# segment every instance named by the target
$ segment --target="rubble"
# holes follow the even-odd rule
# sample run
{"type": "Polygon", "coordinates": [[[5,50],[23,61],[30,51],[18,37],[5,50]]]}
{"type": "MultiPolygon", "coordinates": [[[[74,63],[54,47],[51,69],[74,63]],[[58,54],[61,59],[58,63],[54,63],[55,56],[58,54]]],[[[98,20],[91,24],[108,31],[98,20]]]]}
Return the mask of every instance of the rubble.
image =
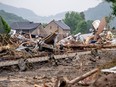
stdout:
{"type": "MultiPolygon", "coordinates": [[[[102,69],[101,70],[101,66],[106,63],[114,59],[115,59],[116,42],[115,39],[112,34],[108,29],[108,31],[104,30],[106,23],[105,19],[103,18],[100,22],[97,20],[98,23],[96,25],[96,20],[93,24],[94,29],[92,33],[88,34],[83,34],[79,33],[75,35],[70,35],[59,41],[58,42],[56,41],[57,37],[57,30],[49,35],[45,37],[39,37],[39,36],[32,38],[32,35],[29,33],[19,34],[14,31],[10,32],[11,36],[9,35],[0,35],[0,62],[1,74],[3,71],[3,75],[2,73],[1,76],[5,76],[8,74],[4,75],[4,71],[6,68],[13,69],[15,72],[15,68],[18,68],[15,73],[14,71],[13,73],[8,70],[13,77],[11,77],[10,81],[9,79],[1,80],[0,84],[3,85],[9,84],[12,86],[9,87],[15,87],[11,84],[14,83],[19,82],[19,87],[34,87],[75,87],[79,86],[83,87],[84,86],[89,87],[89,86],[93,87],[97,87],[94,85],[97,84],[98,85],[97,81],[99,82],[97,78],[99,77],[98,74],[104,72],[114,72],[115,74],[115,67],[114,68],[106,69],[102,69]],[[16,76],[15,75],[15,74],[23,77],[20,77],[22,78],[16,77],[16,79],[12,79],[16,76]],[[25,86],[21,86],[21,83],[25,84],[23,85],[25,86]],[[3,83],[6,81],[8,82],[5,84],[3,83]],[[33,76],[36,75],[36,78],[31,76],[33,76]],[[30,75],[30,78],[27,76],[30,75]],[[114,51],[113,49],[109,48],[114,48],[114,51]],[[44,75],[43,77],[42,79],[42,75],[44,75]]],[[[113,66],[116,66],[115,63],[113,66]]]]}

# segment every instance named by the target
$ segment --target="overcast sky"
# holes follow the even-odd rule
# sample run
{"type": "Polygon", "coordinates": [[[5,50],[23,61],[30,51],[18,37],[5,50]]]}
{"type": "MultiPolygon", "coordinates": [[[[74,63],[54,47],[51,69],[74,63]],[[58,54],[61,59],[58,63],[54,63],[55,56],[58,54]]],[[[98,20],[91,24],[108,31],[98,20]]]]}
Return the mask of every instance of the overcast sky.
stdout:
{"type": "Polygon", "coordinates": [[[0,0],[0,2],[6,4],[21,8],[26,8],[34,11],[37,15],[44,16],[54,15],[61,12],[68,11],[75,11],[80,12],[88,9],[89,8],[94,7],[99,4],[102,0],[0,0]]]}

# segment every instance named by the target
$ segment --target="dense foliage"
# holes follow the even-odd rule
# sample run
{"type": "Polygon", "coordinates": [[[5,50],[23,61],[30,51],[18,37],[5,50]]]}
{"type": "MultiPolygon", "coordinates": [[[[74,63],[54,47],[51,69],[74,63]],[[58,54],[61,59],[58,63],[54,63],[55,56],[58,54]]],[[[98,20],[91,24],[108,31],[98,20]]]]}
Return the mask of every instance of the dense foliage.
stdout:
{"type": "Polygon", "coordinates": [[[11,29],[9,26],[1,16],[0,17],[0,33],[9,33],[11,29]]]}
{"type": "Polygon", "coordinates": [[[3,10],[0,10],[0,16],[2,16],[7,23],[10,24],[14,22],[23,22],[28,20],[24,20],[22,17],[18,17],[18,16],[11,13],[8,13],[3,10]]]}
{"type": "Polygon", "coordinates": [[[112,7],[113,11],[112,14],[116,16],[116,0],[106,0],[107,2],[111,2],[112,3],[112,7]]]}
{"type": "Polygon", "coordinates": [[[65,18],[63,20],[71,29],[71,33],[74,34],[81,32],[82,33],[88,33],[90,28],[91,28],[91,25],[92,21],[85,21],[84,13],[82,12],[80,13],[72,11],[73,12],[68,12],[65,14],[65,18]]]}

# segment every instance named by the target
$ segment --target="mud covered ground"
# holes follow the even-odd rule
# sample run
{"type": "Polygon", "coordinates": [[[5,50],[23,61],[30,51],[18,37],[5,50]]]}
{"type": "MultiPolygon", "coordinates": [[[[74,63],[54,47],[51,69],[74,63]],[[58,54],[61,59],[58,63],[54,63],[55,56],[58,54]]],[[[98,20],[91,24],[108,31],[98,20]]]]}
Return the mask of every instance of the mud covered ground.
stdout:
{"type": "MultiPolygon", "coordinates": [[[[82,55],[71,58],[67,58],[59,60],[56,60],[58,64],[54,65],[50,62],[46,61],[47,62],[41,62],[33,64],[32,63],[32,68],[27,69],[27,70],[22,72],[17,69],[14,68],[14,66],[10,67],[5,67],[0,69],[0,87],[34,87],[35,83],[36,84],[42,87],[43,83],[45,83],[50,87],[54,84],[55,79],[58,77],[62,77],[62,76],[70,80],[71,80],[93,69],[97,67],[100,67],[104,65],[113,60],[116,60],[116,50],[110,51],[102,50],[98,52],[99,58],[98,56],[96,57],[90,54],[82,55]]],[[[96,82],[95,83],[88,86],[84,86],[80,85],[77,83],[71,86],[72,87],[116,87],[116,74],[104,74],[99,72],[96,74],[91,78],[85,80],[84,82],[88,82],[94,79],[96,82]]]]}

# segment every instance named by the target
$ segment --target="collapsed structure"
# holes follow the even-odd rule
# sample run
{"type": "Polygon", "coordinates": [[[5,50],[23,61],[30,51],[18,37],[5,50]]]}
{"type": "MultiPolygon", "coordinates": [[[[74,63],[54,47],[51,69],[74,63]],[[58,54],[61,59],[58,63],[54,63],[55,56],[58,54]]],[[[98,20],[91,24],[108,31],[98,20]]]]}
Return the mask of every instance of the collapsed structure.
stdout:
{"type": "MultiPolygon", "coordinates": [[[[15,25],[11,27],[15,29],[10,32],[11,36],[12,37],[6,38],[8,37],[6,36],[1,37],[1,42],[5,42],[0,44],[2,44],[1,50],[0,48],[1,56],[2,57],[4,61],[4,59],[8,59],[9,55],[7,57],[6,53],[4,56],[4,52],[10,51],[12,51],[8,53],[12,53],[13,56],[11,57],[15,57],[12,59],[28,58],[40,57],[44,55],[45,56],[52,55],[50,54],[58,55],[62,53],[64,53],[64,56],[69,50],[69,53],[76,52],[79,50],[83,50],[82,51],[86,50],[90,50],[94,48],[94,49],[103,48],[116,47],[115,40],[111,32],[105,28],[106,24],[105,18],[104,17],[101,21],[97,20],[95,20],[92,24],[93,26],[92,33],[88,34],[83,34],[79,33],[75,35],[68,35],[67,37],[65,36],[65,38],[61,37],[64,39],[59,38],[62,40],[58,40],[59,36],[61,36],[60,33],[61,31],[57,30],[60,28],[67,30],[61,35],[66,35],[67,33],[71,33],[66,31],[71,29],[60,21],[52,21],[50,25],[48,23],[48,28],[52,29],[51,27],[54,23],[58,25],[53,25],[57,28],[56,30],[48,33],[48,34],[42,30],[45,30],[43,29],[42,29],[41,24],[36,24],[28,22],[25,26],[19,25],[22,23],[15,23],[15,25]],[[38,30],[44,32],[43,34],[41,35],[35,34],[38,33],[38,30]],[[41,36],[43,35],[44,33],[44,36],[41,36]],[[16,55],[18,54],[19,56],[16,55]],[[18,28],[18,32],[17,30],[18,28]],[[30,30],[27,30],[28,29],[30,30]],[[19,33],[16,33],[17,32],[19,33]],[[7,39],[7,42],[6,40],[7,39]]],[[[40,34],[42,33],[40,32],[39,32],[40,34]]]]}
{"type": "MultiPolygon", "coordinates": [[[[61,24],[61,21],[52,21],[51,23],[55,24],[56,29],[53,31],[52,32],[53,27],[50,26],[53,24],[46,26],[52,30],[49,32],[44,32],[40,26],[41,24],[28,23],[24,25],[26,27],[22,27],[22,25],[16,23],[16,27],[18,24],[18,28],[16,29],[16,28],[9,33],[9,35],[6,34],[0,35],[0,46],[1,44],[0,51],[0,67],[10,66],[14,65],[18,65],[18,66],[21,71],[25,71],[29,67],[29,63],[33,63],[47,61],[53,66],[57,66],[58,64],[58,60],[65,59],[66,57],[66,59],[70,58],[70,60],[74,60],[74,61],[78,60],[79,61],[79,55],[93,54],[91,55],[95,58],[90,58],[90,61],[95,62],[99,59],[99,55],[97,49],[109,48],[113,48],[116,47],[116,42],[114,37],[113,39],[113,34],[108,30],[105,28],[106,24],[105,18],[104,17],[101,21],[97,20],[92,23],[93,26],[92,33],[88,34],[83,34],[79,33],[75,35],[66,34],[69,33],[70,28],[61,24]],[[60,33],[62,33],[63,37],[59,39],[60,33]],[[38,32],[40,32],[41,35],[37,35],[39,34],[38,32]],[[39,31],[38,30],[38,26],[39,28],[40,31],[39,31]],[[42,31],[44,35],[41,34],[42,31]],[[32,25],[33,25],[33,27],[29,26],[32,25]],[[18,30],[18,32],[16,31],[15,30],[18,30]],[[60,30],[60,31],[58,30],[59,28],[60,30]]],[[[75,84],[73,83],[84,84],[81,82],[87,82],[88,78],[93,74],[99,71],[99,69],[97,68],[89,72],[72,80],[64,79],[59,79],[58,77],[54,87],[62,87],[62,83],[65,83],[63,87],[68,85],[69,86],[75,84]]],[[[83,64],[79,62],[78,63],[80,63],[80,67],[84,65],[83,64]]],[[[108,70],[101,70],[104,72],[108,71],[109,72],[108,70]]],[[[40,87],[39,86],[35,84],[34,86],[36,87],[40,87]]],[[[111,67],[110,72],[112,69],[111,67]]],[[[80,61],[82,62],[84,60],[80,61]]],[[[45,87],[45,83],[44,86],[45,87]]]]}
{"type": "Polygon", "coordinates": [[[79,49],[84,50],[95,48],[97,49],[102,48],[104,48],[115,47],[116,43],[116,38],[115,40],[114,36],[110,30],[106,28],[106,22],[105,18],[101,18],[103,19],[101,20],[102,21],[96,20],[92,23],[93,28],[91,30],[92,33],[87,34],[83,34],[79,33],[75,35],[71,35],[63,39],[58,42],[58,45],[61,45],[67,48],[70,48],[74,50],[74,49],[78,49],[79,51],[79,49]]]}

